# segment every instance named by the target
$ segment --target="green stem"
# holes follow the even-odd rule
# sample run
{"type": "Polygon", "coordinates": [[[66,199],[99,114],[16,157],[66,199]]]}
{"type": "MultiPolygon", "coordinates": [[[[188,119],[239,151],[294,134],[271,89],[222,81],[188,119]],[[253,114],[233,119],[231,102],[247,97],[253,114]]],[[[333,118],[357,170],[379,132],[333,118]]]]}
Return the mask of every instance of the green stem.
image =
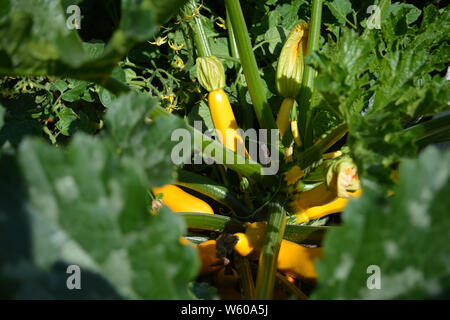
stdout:
{"type": "Polygon", "coordinates": [[[315,163],[322,160],[322,154],[344,136],[348,131],[348,126],[344,123],[335,128],[327,135],[322,139],[318,140],[316,143],[300,153],[296,160],[297,164],[304,170],[315,163]]]}
{"type": "Polygon", "coordinates": [[[338,229],[340,227],[326,226],[312,226],[290,225],[286,225],[285,233],[284,234],[283,239],[288,240],[292,242],[303,244],[309,244],[320,245],[322,242],[326,233],[327,232],[334,229],[338,229]]]}
{"type": "Polygon", "coordinates": [[[348,127],[346,123],[344,123],[333,129],[325,138],[319,140],[314,144],[320,147],[322,153],[326,152],[327,150],[343,137],[348,131],[348,127]]]}
{"type": "MultiPolygon", "coordinates": [[[[238,154],[227,148],[219,142],[203,134],[188,124],[185,124],[185,128],[189,131],[191,141],[193,144],[194,148],[198,148],[205,156],[241,174],[258,182],[270,185],[278,185],[278,176],[269,174],[263,175],[265,168],[260,164],[252,160],[238,154]]],[[[175,117],[179,120],[180,119],[161,107],[155,107],[149,116],[152,119],[160,116],[169,117],[175,117]]]]}
{"type": "MultiPolygon", "coordinates": [[[[201,20],[201,16],[197,14],[193,13],[194,15],[193,20],[194,21],[189,24],[192,29],[192,33],[198,57],[202,57],[210,56],[212,55],[209,43],[201,20]]],[[[196,0],[190,0],[188,7],[193,12],[198,8],[196,0]]]]}
{"type": "Polygon", "coordinates": [[[220,165],[218,167],[217,165],[219,173],[224,184],[228,189],[230,187],[230,183],[225,171],[224,167],[220,165]]]}
{"type": "MultiPolygon", "coordinates": [[[[200,213],[176,213],[184,218],[186,225],[188,229],[196,229],[205,231],[226,232],[231,233],[244,231],[244,225],[238,220],[228,217],[220,215],[215,215],[200,213]]],[[[291,225],[286,225],[283,239],[300,244],[320,245],[321,244],[326,233],[331,230],[337,229],[340,227],[330,226],[313,226],[291,225]]]]}
{"type": "Polygon", "coordinates": [[[194,141],[194,145],[199,147],[204,154],[209,158],[214,160],[219,163],[223,164],[227,167],[247,177],[254,179],[255,181],[264,182],[271,184],[277,184],[277,177],[273,175],[262,175],[264,168],[258,163],[254,161],[237,154],[224,146],[219,142],[202,134],[202,133],[187,125],[188,130],[190,130],[193,135],[194,141]],[[214,151],[221,149],[222,157],[214,151]]]}
{"type": "Polygon", "coordinates": [[[419,139],[415,141],[417,146],[420,148],[422,148],[430,144],[433,144],[442,142],[446,142],[450,141],[450,129],[445,129],[447,130],[440,131],[423,138],[419,139]]]}
{"type": "Polygon", "coordinates": [[[238,232],[242,232],[244,229],[244,225],[238,221],[234,219],[225,216],[212,214],[200,213],[175,213],[180,216],[185,220],[186,226],[190,229],[196,229],[208,231],[223,232],[233,233],[238,232]]]}
{"type": "Polygon", "coordinates": [[[234,260],[237,271],[240,276],[241,287],[242,287],[245,300],[255,300],[255,287],[252,273],[249,261],[246,257],[243,257],[236,253],[234,255],[234,260]]]}
{"type": "Polygon", "coordinates": [[[276,129],[276,124],[269,104],[266,98],[261,78],[260,78],[256,61],[252,48],[250,39],[241,8],[239,0],[225,0],[226,9],[227,9],[236,40],[236,43],[241,63],[248,87],[249,92],[252,100],[255,113],[261,128],[266,129],[276,129]]]}
{"type": "MultiPolygon", "coordinates": [[[[312,145],[312,141],[311,114],[312,102],[314,101],[313,96],[313,85],[316,74],[316,72],[311,65],[306,65],[304,69],[304,73],[301,87],[299,95],[299,109],[300,114],[299,119],[301,128],[300,133],[304,146],[308,147],[312,145]]],[[[319,49],[320,32],[322,11],[322,0],[312,0],[312,11],[310,27],[308,38],[307,56],[310,56],[315,51],[319,49]]]]}
{"type": "Polygon", "coordinates": [[[288,281],[286,277],[285,276],[278,272],[277,272],[276,276],[277,278],[281,283],[283,287],[284,287],[294,295],[300,300],[308,300],[308,296],[304,293],[294,284],[288,281]]]}
{"type": "Polygon", "coordinates": [[[450,113],[442,116],[438,116],[430,120],[409,128],[405,130],[405,134],[411,134],[415,135],[415,142],[418,147],[422,148],[429,144],[434,143],[449,141],[450,139],[450,113]]]}
{"type": "Polygon", "coordinates": [[[286,225],[286,214],[282,206],[277,203],[269,203],[269,215],[266,234],[262,251],[259,261],[256,285],[256,299],[261,300],[272,300],[276,276],[277,264],[278,255],[286,225]]]}
{"type": "Polygon", "coordinates": [[[196,191],[203,194],[228,207],[239,217],[245,218],[251,214],[251,210],[244,205],[227,187],[221,185],[207,177],[184,170],[178,170],[178,178],[176,184],[196,191]]]}
{"type": "Polygon", "coordinates": [[[229,14],[227,9],[226,11],[226,24],[228,32],[229,41],[230,47],[231,56],[239,61],[239,54],[234,33],[230,19],[229,14]]]}
{"type": "Polygon", "coordinates": [[[242,85],[240,79],[242,76],[241,71],[240,73],[241,68],[238,49],[237,46],[232,24],[231,23],[228,11],[226,13],[226,23],[228,32],[230,47],[230,51],[233,58],[239,61],[239,63],[235,63],[236,79],[235,83],[238,92],[240,104],[239,112],[241,115],[241,122],[244,129],[247,129],[255,127],[253,122],[254,116],[253,111],[250,105],[246,102],[245,93],[245,89],[242,85]]]}
{"type": "Polygon", "coordinates": [[[425,122],[423,122],[415,126],[409,128],[405,130],[405,133],[411,133],[415,135],[417,140],[423,139],[429,136],[441,131],[450,129],[450,114],[445,115],[436,117],[435,118],[425,122]]]}

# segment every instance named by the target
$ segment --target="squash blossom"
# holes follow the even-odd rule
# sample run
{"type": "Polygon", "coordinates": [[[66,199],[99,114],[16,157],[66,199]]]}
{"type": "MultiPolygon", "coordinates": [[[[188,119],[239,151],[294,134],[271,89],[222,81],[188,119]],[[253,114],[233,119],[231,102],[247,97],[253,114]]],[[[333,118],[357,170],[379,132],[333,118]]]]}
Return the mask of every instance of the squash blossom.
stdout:
{"type": "Polygon", "coordinates": [[[357,168],[351,158],[347,157],[342,157],[333,162],[325,167],[326,176],[325,178],[327,186],[332,189],[336,191],[338,197],[350,199],[356,197],[352,193],[356,192],[361,189],[360,181],[358,177],[357,168]]]}
{"type": "Polygon", "coordinates": [[[331,157],[336,156],[340,157],[334,160],[329,160],[324,163],[325,182],[309,190],[294,194],[292,200],[289,204],[290,209],[296,216],[296,223],[301,223],[320,218],[327,215],[343,211],[347,205],[349,200],[360,197],[362,192],[356,166],[350,157],[346,156],[339,156],[341,152],[327,154],[331,157]]]}
{"type": "MultiPolygon", "coordinates": [[[[300,90],[304,66],[303,61],[303,57],[306,53],[306,46],[308,34],[308,24],[300,21],[293,29],[290,33],[281,51],[278,61],[276,76],[276,87],[278,92],[284,99],[281,105],[276,122],[282,138],[290,125],[290,113],[296,98],[300,90]]],[[[291,130],[298,146],[302,144],[298,135],[298,129],[296,119],[291,124],[291,130]]]]}

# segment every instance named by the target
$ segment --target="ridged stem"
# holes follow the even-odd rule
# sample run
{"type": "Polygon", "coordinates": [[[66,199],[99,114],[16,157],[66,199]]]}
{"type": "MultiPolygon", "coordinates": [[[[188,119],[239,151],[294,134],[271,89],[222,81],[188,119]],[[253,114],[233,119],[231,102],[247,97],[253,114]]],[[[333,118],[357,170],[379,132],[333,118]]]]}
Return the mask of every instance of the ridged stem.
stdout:
{"type": "Polygon", "coordinates": [[[272,300],[275,283],[277,268],[277,259],[286,225],[286,214],[283,207],[277,203],[269,203],[269,215],[266,234],[263,247],[259,261],[256,285],[256,300],[272,300]]]}
{"type": "Polygon", "coordinates": [[[212,55],[209,43],[201,20],[201,16],[194,11],[198,8],[196,0],[190,0],[188,7],[192,10],[193,14],[193,21],[189,24],[192,29],[192,33],[195,44],[196,49],[198,57],[206,57],[212,55]]]}
{"type": "Polygon", "coordinates": [[[255,113],[261,128],[266,129],[276,129],[276,124],[270,106],[266,98],[261,78],[259,74],[255,56],[253,52],[250,39],[247,28],[239,1],[240,0],[225,0],[226,7],[232,26],[241,63],[248,87],[249,92],[252,100],[255,113]]]}
{"type": "MultiPolygon", "coordinates": [[[[299,110],[300,114],[299,118],[301,131],[300,129],[301,139],[306,148],[312,145],[312,141],[311,114],[311,103],[313,100],[313,83],[316,75],[316,71],[310,65],[306,65],[304,69],[304,73],[301,87],[299,95],[299,110]]],[[[312,11],[311,20],[308,38],[307,56],[311,55],[313,51],[317,51],[319,49],[320,31],[322,11],[322,0],[312,0],[312,11]]]]}

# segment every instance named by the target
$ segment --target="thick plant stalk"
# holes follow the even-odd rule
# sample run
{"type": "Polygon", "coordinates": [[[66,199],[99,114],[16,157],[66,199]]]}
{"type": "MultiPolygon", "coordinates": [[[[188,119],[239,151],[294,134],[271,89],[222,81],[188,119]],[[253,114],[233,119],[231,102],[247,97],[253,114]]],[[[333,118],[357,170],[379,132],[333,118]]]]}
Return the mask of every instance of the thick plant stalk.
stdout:
{"type": "Polygon", "coordinates": [[[259,261],[256,285],[256,299],[261,300],[267,300],[272,299],[273,295],[277,269],[277,259],[286,225],[286,214],[283,207],[277,203],[269,203],[269,215],[267,228],[267,232],[265,237],[264,244],[259,261]]]}
{"type": "Polygon", "coordinates": [[[290,224],[286,226],[285,233],[283,239],[291,241],[296,243],[320,245],[321,244],[326,233],[330,230],[340,228],[335,226],[303,226],[290,224]]]}
{"type": "Polygon", "coordinates": [[[272,184],[278,184],[277,179],[275,175],[262,175],[265,169],[265,168],[258,163],[236,153],[227,148],[217,141],[204,135],[190,126],[187,126],[188,130],[194,135],[195,145],[199,147],[204,152],[207,157],[225,165],[227,167],[245,176],[261,182],[272,184]],[[215,154],[212,153],[211,143],[216,150],[222,147],[221,155],[215,154]],[[229,161],[226,159],[232,159],[229,161]]]}
{"type": "Polygon", "coordinates": [[[432,119],[409,128],[405,130],[405,133],[410,134],[414,134],[417,140],[420,140],[444,131],[450,130],[450,114],[445,114],[447,115],[435,117],[432,119]]]}
{"type": "Polygon", "coordinates": [[[211,56],[212,55],[208,40],[202,24],[201,17],[199,14],[195,14],[198,9],[196,0],[190,0],[187,6],[193,14],[193,21],[189,23],[189,24],[192,29],[192,33],[194,41],[198,56],[203,57],[211,56]]]}
{"type": "MultiPolygon", "coordinates": [[[[300,91],[299,103],[300,121],[301,135],[301,139],[306,147],[312,146],[312,129],[310,125],[311,119],[311,105],[313,94],[313,83],[317,72],[310,66],[305,66],[304,70],[304,74],[300,91]]],[[[312,10],[311,21],[308,38],[307,56],[313,52],[319,50],[320,31],[322,10],[322,0],[312,0],[312,10]]]]}
{"type": "Polygon", "coordinates": [[[266,129],[276,129],[276,124],[270,106],[266,98],[261,78],[260,78],[256,61],[253,51],[239,0],[225,0],[226,9],[227,9],[235,37],[241,63],[248,87],[249,92],[252,100],[255,113],[261,128],[266,129]]]}
{"type": "Polygon", "coordinates": [[[242,218],[245,218],[251,215],[251,211],[227,188],[221,185],[207,177],[185,170],[178,170],[178,178],[176,184],[196,191],[203,194],[228,207],[238,216],[242,218]]]}
{"type": "Polygon", "coordinates": [[[219,232],[223,232],[225,229],[228,232],[238,232],[244,230],[244,225],[240,221],[221,215],[212,215],[205,213],[181,212],[183,213],[176,213],[183,218],[186,224],[187,228],[219,232]]]}
{"type": "Polygon", "coordinates": [[[326,137],[315,142],[314,146],[320,147],[319,148],[322,154],[325,152],[338,141],[347,134],[348,130],[348,125],[345,123],[338,126],[332,130],[331,131],[326,137]]]}
{"type": "Polygon", "coordinates": [[[277,278],[286,289],[287,289],[300,300],[308,300],[308,296],[299,289],[296,285],[292,283],[287,280],[286,276],[285,276],[279,272],[277,272],[276,276],[277,278]]]}
{"type": "MultiPolygon", "coordinates": [[[[244,129],[254,128],[254,113],[251,105],[246,102],[245,96],[246,92],[245,87],[241,83],[241,81],[237,81],[237,88],[239,96],[240,105],[240,109],[242,116],[240,120],[242,125],[244,129]]],[[[228,11],[227,12],[226,23],[227,27],[230,46],[231,55],[234,59],[239,60],[239,53],[237,48],[236,41],[232,25],[230,19],[228,11]]],[[[235,64],[235,69],[236,73],[240,78],[243,75],[240,72],[241,64],[235,64]]]]}
{"type": "Polygon", "coordinates": [[[255,287],[251,270],[250,264],[247,258],[235,253],[234,258],[237,270],[240,276],[241,286],[243,289],[244,299],[249,300],[255,300],[255,287]]]}
{"type": "MultiPolygon", "coordinates": [[[[265,168],[260,164],[248,158],[241,156],[227,148],[217,141],[203,134],[199,130],[187,124],[185,126],[194,142],[194,147],[202,152],[207,157],[219,163],[223,164],[228,168],[256,181],[261,183],[265,183],[274,185],[278,183],[278,180],[275,175],[263,175],[265,168]]],[[[156,118],[161,116],[166,117],[177,117],[161,107],[155,107],[149,116],[151,119],[156,118]]]]}

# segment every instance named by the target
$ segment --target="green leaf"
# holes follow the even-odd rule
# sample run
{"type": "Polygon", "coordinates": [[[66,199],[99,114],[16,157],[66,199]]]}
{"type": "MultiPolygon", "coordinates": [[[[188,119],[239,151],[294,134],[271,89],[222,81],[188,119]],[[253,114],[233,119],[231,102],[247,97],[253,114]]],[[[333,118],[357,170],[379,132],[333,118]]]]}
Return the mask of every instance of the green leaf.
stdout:
{"type": "MultiPolygon", "coordinates": [[[[116,65],[137,42],[148,40],[157,30],[158,23],[164,22],[175,13],[184,2],[183,0],[170,0],[163,3],[152,0],[142,0],[138,1],[122,0],[120,28],[114,32],[109,43],[103,49],[101,44],[90,46],[82,43],[76,30],[69,30],[66,23],[65,7],[61,6],[61,1],[47,0],[37,0],[31,2],[27,0],[5,0],[3,6],[0,27],[0,74],[7,75],[44,75],[67,76],[99,83],[106,85],[109,75],[116,65]]],[[[64,0],[64,5],[69,4],[64,0]]]]}
{"type": "MultiPolygon", "coordinates": [[[[105,107],[108,108],[110,107],[112,103],[117,97],[117,95],[112,92],[104,87],[100,87],[99,90],[99,96],[100,100],[105,107]]],[[[126,72],[119,66],[118,66],[112,71],[111,76],[111,78],[118,80],[119,82],[126,83],[126,72]]]]}
{"type": "Polygon", "coordinates": [[[70,128],[73,122],[77,120],[78,116],[74,113],[72,109],[64,107],[59,113],[58,111],[59,120],[56,124],[56,126],[60,131],[63,135],[69,136],[70,134],[70,128]]]}
{"type": "Polygon", "coordinates": [[[276,48],[278,53],[282,51],[281,50],[284,41],[289,33],[289,31],[280,27],[273,27],[268,30],[267,31],[264,36],[264,40],[269,43],[269,52],[273,54],[274,54],[276,48]]]}
{"type": "Polygon", "coordinates": [[[414,143],[415,135],[403,133],[406,123],[415,121],[420,117],[433,115],[449,109],[448,101],[450,92],[448,82],[441,75],[446,63],[450,58],[450,53],[447,35],[450,31],[450,10],[446,9],[439,11],[432,5],[425,7],[420,27],[417,22],[410,25],[407,20],[407,13],[417,14],[416,8],[409,5],[397,5],[389,8],[382,21],[381,32],[370,31],[367,37],[361,37],[357,32],[347,29],[343,30],[338,42],[330,38],[321,51],[306,59],[306,63],[311,64],[319,71],[314,85],[321,97],[316,108],[326,109],[345,119],[349,127],[349,145],[360,175],[384,185],[391,185],[393,182],[390,177],[392,170],[401,159],[412,157],[416,154],[417,148],[414,143]]]}
{"type": "Polygon", "coordinates": [[[319,286],[312,296],[317,299],[409,299],[448,298],[450,294],[450,253],[448,249],[450,220],[448,216],[450,185],[450,151],[440,152],[434,147],[429,147],[415,160],[406,160],[400,164],[400,179],[393,196],[387,197],[379,186],[368,181],[363,181],[363,196],[350,202],[343,215],[344,224],[342,228],[328,233],[324,243],[325,258],[317,263],[319,278],[319,286]],[[369,289],[367,285],[372,274],[367,268],[373,265],[379,267],[381,280],[379,289],[369,289]]]}
{"type": "Polygon", "coordinates": [[[0,130],[0,147],[8,143],[13,146],[18,146],[23,138],[27,136],[33,136],[40,135],[42,131],[41,125],[34,119],[30,119],[30,114],[36,111],[36,105],[31,95],[22,95],[12,100],[8,100],[2,101],[3,106],[5,109],[5,115],[8,111],[8,119],[5,119],[4,125],[0,130]]]}
{"type": "Polygon", "coordinates": [[[80,81],[72,88],[66,91],[62,94],[61,99],[68,102],[73,102],[79,100],[84,94],[86,90],[89,85],[89,83],[84,81],[80,81]]]}
{"type": "Polygon", "coordinates": [[[152,10],[156,15],[156,20],[158,24],[162,24],[168,21],[168,19],[176,13],[177,9],[182,7],[187,1],[188,0],[167,0],[163,1],[157,0],[150,0],[151,4],[152,10]]]}
{"type": "Polygon", "coordinates": [[[174,182],[173,173],[175,166],[171,159],[172,148],[179,142],[171,140],[172,133],[176,128],[185,128],[185,123],[181,118],[173,116],[169,117],[157,117],[153,119],[147,118],[150,112],[157,108],[155,105],[156,100],[146,95],[131,92],[121,96],[111,104],[106,116],[106,125],[119,152],[124,154],[124,156],[131,157],[140,164],[145,171],[148,178],[148,182],[149,186],[161,186],[165,184],[174,182]]]}
{"type": "MultiPolygon", "coordinates": [[[[211,50],[213,55],[220,57],[218,58],[224,57],[228,57],[230,56],[229,49],[228,39],[224,37],[219,37],[221,38],[215,38],[215,40],[211,41],[210,40],[210,44],[211,50]]],[[[229,60],[224,59],[220,61],[222,61],[224,65],[228,67],[232,67],[233,66],[233,62],[229,60]]]]}
{"type": "MultiPolygon", "coordinates": [[[[180,244],[178,239],[186,229],[182,220],[163,208],[157,216],[149,213],[149,199],[144,177],[137,163],[128,158],[119,158],[114,149],[97,138],[77,134],[64,152],[39,140],[27,140],[20,146],[19,161],[25,184],[16,190],[21,193],[22,200],[18,203],[7,197],[3,198],[0,206],[2,238],[0,259],[9,263],[1,263],[0,284],[10,284],[10,297],[41,298],[40,291],[26,291],[28,277],[33,278],[33,272],[15,272],[16,268],[30,264],[36,269],[53,277],[43,277],[40,289],[51,286],[52,278],[64,287],[67,276],[64,268],[57,268],[58,263],[79,265],[81,269],[81,282],[85,290],[96,290],[97,281],[83,274],[93,274],[114,288],[120,296],[127,298],[158,299],[189,299],[188,283],[196,274],[199,263],[194,249],[180,244]],[[5,247],[7,243],[14,243],[15,251],[5,247]],[[15,230],[22,230],[21,238],[17,238],[15,230]]],[[[1,189],[6,190],[8,182],[18,180],[16,176],[1,181],[1,189]]],[[[106,291],[97,298],[110,298],[113,294],[106,291]]]]}
{"type": "Polygon", "coordinates": [[[345,25],[346,23],[346,16],[352,12],[352,5],[350,1],[348,0],[334,0],[330,2],[326,1],[325,3],[328,7],[332,13],[341,25],[345,25]]]}
{"type": "Polygon", "coordinates": [[[194,123],[194,121],[202,121],[203,125],[208,129],[214,129],[214,124],[213,124],[209,108],[207,104],[202,100],[202,101],[194,106],[191,111],[188,115],[189,122],[192,126],[194,123]]]}
{"type": "Polygon", "coordinates": [[[68,88],[68,84],[63,80],[59,79],[57,80],[56,80],[54,84],[56,88],[56,89],[60,91],[60,93],[62,93],[68,88]]]}

